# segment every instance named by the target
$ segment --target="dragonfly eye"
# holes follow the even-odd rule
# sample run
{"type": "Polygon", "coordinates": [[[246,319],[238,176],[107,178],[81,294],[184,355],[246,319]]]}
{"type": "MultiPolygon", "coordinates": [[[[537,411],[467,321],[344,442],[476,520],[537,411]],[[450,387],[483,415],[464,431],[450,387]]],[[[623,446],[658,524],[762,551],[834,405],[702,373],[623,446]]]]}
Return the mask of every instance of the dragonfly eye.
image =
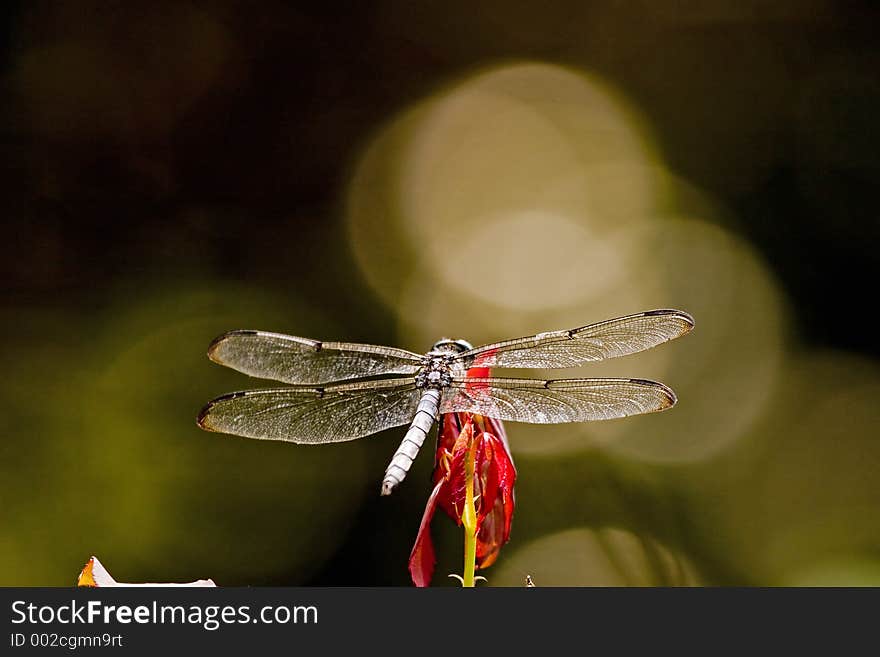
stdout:
{"type": "Polygon", "coordinates": [[[463,339],[456,340],[446,339],[444,338],[435,343],[433,347],[434,351],[440,350],[445,351],[453,351],[459,353],[472,349],[473,347],[470,343],[463,339]]]}

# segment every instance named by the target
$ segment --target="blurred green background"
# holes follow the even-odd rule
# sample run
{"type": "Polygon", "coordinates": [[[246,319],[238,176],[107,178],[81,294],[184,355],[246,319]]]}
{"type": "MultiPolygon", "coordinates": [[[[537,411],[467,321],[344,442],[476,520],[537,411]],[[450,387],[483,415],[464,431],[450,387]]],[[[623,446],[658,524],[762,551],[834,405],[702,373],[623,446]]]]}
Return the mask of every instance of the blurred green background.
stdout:
{"type": "MultiPolygon", "coordinates": [[[[670,413],[580,426],[507,426],[519,474],[512,539],[487,575],[490,585],[556,584],[880,585],[880,349],[874,317],[880,231],[875,202],[880,174],[878,11],[872,3],[810,0],[776,2],[372,2],[343,8],[272,2],[84,2],[4,2],[2,66],[2,379],[0,383],[0,585],[69,585],[92,553],[121,581],[185,581],[210,576],[220,585],[407,585],[406,563],[429,491],[430,448],[395,496],[379,499],[379,483],[403,430],[326,448],[275,444],[201,432],[194,415],[212,396],[261,383],[212,364],[204,355],[211,338],[233,328],[257,328],[316,338],[389,344],[424,353],[439,336],[462,337],[478,344],[660,307],[684,308],[697,318],[694,334],[656,350],[562,375],[635,376],[662,380],[679,392],[680,404],[670,413]]],[[[461,535],[440,516],[433,525],[440,558],[435,584],[461,570],[461,535]]]]}

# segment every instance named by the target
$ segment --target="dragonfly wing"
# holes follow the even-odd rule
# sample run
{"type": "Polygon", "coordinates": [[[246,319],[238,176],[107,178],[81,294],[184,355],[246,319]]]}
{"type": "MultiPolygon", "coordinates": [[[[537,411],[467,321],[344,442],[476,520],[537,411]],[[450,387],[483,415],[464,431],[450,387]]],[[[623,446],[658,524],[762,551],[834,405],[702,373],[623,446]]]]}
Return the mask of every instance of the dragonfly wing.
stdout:
{"type": "Polygon", "coordinates": [[[550,332],[482,346],[464,352],[456,358],[465,369],[473,367],[549,368],[566,368],[615,357],[623,356],[645,350],[681,336],[690,331],[694,325],[693,317],[683,311],[663,309],[639,313],[573,329],[550,332]]]}
{"type": "Polygon", "coordinates": [[[315,385],[341,380],[391,374],[413,374],[418,370],[423,356],[402,349],[380,346],[349,343],[325,342],[281,334],[252,330],[235,330],[214,339],[207,353],[211,360],[254,377],[277,380],[285,383],[315,385]]]}
{"type": "Polygon", "coordinates": [[[386,429],[409,423],[415,415],[420,395],[412,379],[388,379],[318,387],[299,386],[286,388],[249,390],[224,395],[208,403],[198,415],[198,424],[202,429],[260,439],[312,444],[343,442],[367,436],[386,429]]]}
{"type": "Polygon", "coordinates": [[[664,410],[676,404],[676,397],[673,391],[662,383],[643,379],[603,378],[546,380],[494,378],[459,378],[454,379],[451,385],[445,389],[440,408],[440,413],[471,412],[503,420],[541,424],[549,424],[611,419],[664,410]]]}

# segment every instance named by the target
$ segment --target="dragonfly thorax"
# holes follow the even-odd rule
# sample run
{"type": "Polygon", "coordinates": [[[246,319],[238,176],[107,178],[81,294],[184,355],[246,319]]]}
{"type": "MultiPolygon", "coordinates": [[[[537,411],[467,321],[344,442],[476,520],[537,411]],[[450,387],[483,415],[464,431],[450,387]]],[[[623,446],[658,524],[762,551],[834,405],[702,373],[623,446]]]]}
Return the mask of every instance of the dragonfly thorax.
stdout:
{"type": "Polygon", "coordinates": [[[425,357],[422,367],[416,376],[416,386],[422,388],[442,388],[450,385],[452,378],[452,362],[454,353],[432,351],[425,357]]]}

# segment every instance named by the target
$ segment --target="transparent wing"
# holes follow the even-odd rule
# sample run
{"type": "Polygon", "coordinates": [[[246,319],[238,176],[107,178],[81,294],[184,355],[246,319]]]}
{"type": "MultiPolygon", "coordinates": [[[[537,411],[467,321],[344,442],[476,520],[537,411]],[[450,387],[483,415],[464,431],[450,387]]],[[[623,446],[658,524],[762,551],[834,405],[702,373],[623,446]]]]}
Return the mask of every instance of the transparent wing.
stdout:
{"type": "Polygon", "coordinates": [[[493,378],[471,378],[459,377],[444,392],[440,406],[440,413],[470,412],[504,420],[529,423],[548,424],[611,419],[664,410],[673,406],[677,401],[673,391],[662,383],[640,379],[597,378],[548,380],[493,378]]]}
{"type": "Polygon", "coordinates": [[[213,361],[252,376],[296,384],[317,385],[334,381],[388,374],[414,374],[419,368],[422,356],[405,350],[388,347],[350,343],[324,342],[281,334],[252,330],[235,330],[216,338],[209,347],[208,356],[213,361]]]}
{"type": "Polygon", "coordinates": [[[298,387],[253,390],[230,393],[208,403],[199,413],[198,424],[202,429],[260,439],[316,444],[342,442],[356,439],[390,428],[409,423],[415,415],[420,395],[412,379],[388,379],[320,387],[298,387]]]}
{"type": "Polygon", "coordinates": [[[679,310],[663,309],[639,313],[578,328],[544,333],[482,346],[464,352],[456,358],[465,367],[559,368],[575,367],[587,363],[639,352],[684,335],[694,327],[694,319],[688,314],[679,310]]]}

